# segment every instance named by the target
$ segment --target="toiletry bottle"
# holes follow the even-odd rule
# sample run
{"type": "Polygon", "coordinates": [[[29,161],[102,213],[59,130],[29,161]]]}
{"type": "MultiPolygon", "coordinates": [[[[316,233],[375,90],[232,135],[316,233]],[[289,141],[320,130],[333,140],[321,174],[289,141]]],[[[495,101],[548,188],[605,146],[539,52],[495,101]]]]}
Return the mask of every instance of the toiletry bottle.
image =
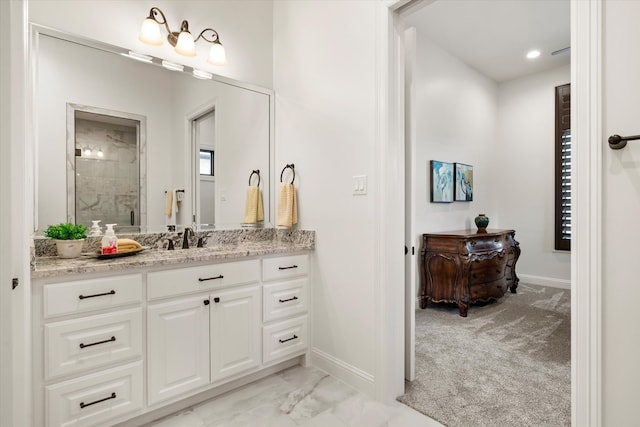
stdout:
{"type": "Polygon", "coordinates": [[[113,227],[118,224],[106,224],[107,230],[106,228],[105,234],[101,242],[101,253],[104,255],[113,254],[117,253],[118,246],[117,244],[118,240],[114,232],[113,227]]]}

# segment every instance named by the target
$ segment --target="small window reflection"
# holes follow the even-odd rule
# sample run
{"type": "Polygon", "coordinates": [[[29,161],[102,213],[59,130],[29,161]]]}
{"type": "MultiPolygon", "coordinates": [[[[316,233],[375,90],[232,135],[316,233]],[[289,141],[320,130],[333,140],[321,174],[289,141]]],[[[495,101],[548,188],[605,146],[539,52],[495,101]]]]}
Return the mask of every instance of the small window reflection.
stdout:
{"type": "Polygon", "coordinates": [[[213,150],[207,150],[201,149],[199,157],[200,161],[200,175],[209,176],[214,176],[214,154],[213,150]]]}

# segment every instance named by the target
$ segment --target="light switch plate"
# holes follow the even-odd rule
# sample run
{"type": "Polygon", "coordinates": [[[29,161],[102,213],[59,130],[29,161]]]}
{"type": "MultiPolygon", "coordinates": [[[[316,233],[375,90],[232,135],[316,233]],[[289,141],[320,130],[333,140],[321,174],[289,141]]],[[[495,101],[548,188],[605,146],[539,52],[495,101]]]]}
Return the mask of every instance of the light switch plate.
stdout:
{"type": "Polygon", "coordinates": [[[358,176],[353,176],[352,179],[352,194],[355,195],[366,195],[367,193],[367,176],[365,175],[360,175],[358,176]]]}

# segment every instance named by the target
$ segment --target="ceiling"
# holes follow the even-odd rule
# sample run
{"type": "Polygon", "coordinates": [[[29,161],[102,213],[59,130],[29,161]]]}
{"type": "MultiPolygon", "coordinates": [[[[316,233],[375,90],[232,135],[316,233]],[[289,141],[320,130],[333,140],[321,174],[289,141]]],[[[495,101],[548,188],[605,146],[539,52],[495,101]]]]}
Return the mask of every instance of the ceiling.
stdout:
{"type": "Polygon", "coordinates": [[[428,37],[443,48],[476,70],[497,82],[501,82],[561,66],[570,64],[570,55],[569,51],[556,55],[550,53],[570,46],[570,9],[569,0],[437,0],[421,7],[414,7],[410,13],[405,16],[406,27],[415,27],[418,32],[428,37]],[[542,53],[537,59],[526,59],[526,53],[533,49],[538,49],[542,53]]]}

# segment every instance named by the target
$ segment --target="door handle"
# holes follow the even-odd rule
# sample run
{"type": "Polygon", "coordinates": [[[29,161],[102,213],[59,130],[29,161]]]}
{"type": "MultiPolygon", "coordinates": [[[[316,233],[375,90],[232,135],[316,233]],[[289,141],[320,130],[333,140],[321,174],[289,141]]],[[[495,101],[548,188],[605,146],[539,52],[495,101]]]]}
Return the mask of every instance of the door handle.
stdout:
{"type": "Polygon", "coordinates": [[[610,148],[616,150],[624,148],[627,144],[627,141],[636,140],[640,140],[640,135],[629,136],[625,137],[615,134],[608,138],[608,141],[610,148]]]}

